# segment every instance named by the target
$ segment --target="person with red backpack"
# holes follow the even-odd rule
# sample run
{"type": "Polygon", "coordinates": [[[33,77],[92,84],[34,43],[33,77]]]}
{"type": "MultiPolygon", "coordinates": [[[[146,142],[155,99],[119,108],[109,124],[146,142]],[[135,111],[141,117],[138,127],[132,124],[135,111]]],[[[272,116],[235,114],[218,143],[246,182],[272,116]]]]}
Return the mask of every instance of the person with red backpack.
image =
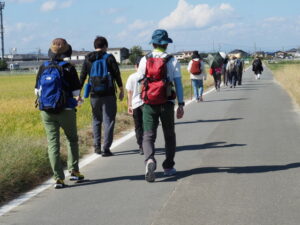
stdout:
{"type": "Polygon", "coordinates": [[[198,51],[193,51],[192,59],[189,63],[187,69],[190,73],[190,77],[194,92],[194,98],[195,98],[197,102],[203,101],[203,96],[202,98],[203,92],[203,80],[206,80],[207,76],[205,68],[204,63],[200,58],[198,51]]]}
{"type": "Polygon", "coordinates": [[[166,51],[168,44],[173,42],[171,38],[169,38],[166,30],[158,29],[153,32],[151,41],[150,42],[153,46],[154,50],[142,58],[139,65],[138,72],[141,78],[141,97],[144,103],[143,110],[143,126],[144,130],[143,141],[143,148],[145,159],[146,168],[145,169],[145,180],[149,182],[155,182],[155,176],[156,165],[155,154],[155,143],[159,121],[160,118],[164,135],[165,143],[166,158],[163,163],[164,175],[171,176],[176,174],[175,164],[174,160],[176,147],[176,141],[174,115],[175,99],[177,96],[178,106],[176,113],[178,119],[182,118],[184,114],[183,105],[184,107],[183,90],[181,79],[181,73],[180,64],[175,57],[166,53],[166,51]],[[173,86],[175,86],[176,94],[173,86]]]}

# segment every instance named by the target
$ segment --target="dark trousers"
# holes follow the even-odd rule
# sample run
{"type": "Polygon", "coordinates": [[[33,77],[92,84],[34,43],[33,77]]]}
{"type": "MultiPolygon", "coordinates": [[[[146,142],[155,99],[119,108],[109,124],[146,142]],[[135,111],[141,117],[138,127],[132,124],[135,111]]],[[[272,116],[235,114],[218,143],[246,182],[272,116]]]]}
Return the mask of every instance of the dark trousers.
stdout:
{"type": "Polygon", "coordinates": [[[133,115],[135,127],[135,131],[137,143],[140,149],[141,147],[142,149],[143,135],[143,112],[142,110],[143,106],[140,106],[140,107],[133,109],[133,115]]]}
{"type": "Polygon", "coordinates": [[[214,73],[213,75],[215,86],[215,87],[217,90],[220,89],[221,81],[221,74],[219,73],[214,73]]]}
{"type": "Polygon", "coordinates": [[[241,85],[242,83],[242,79],[243,71],[239,71],[237,77],[238,85],[241,85]]]}
{"type": "Polygon", "coordinates": [[[229,78],[228,76],[229,80],[228,78],[230,85],[235,87],[237,82],[237,73],[235,72],[231,72],[230,74],[229,72],[229,78]]]}
{"type": "Polygon", "coordinates": [[[165,150],[166,158],[162,165],[164,169],[171,169],[175,164],[174,160],[176,147],[176,140],[174,118],[174,105],[172,102],[168,102],[160,105],[152,105],[144,104],[143,109],[143,123],[144,127],[143,146],[144,153],[146,162],[149,159],[153,159],[155,162],[155,148],[154,144],[156,139],[159,120],[160,119],[164,135],[165,143],[165,150]]]}
{"type": "Polygon", "coordinates": [[[111,145],[113,141],[113,136],[115,121],[116,114],[117,110],[116,97],[114,96],[107,96],[103,97],[92,97],[91,99],[91,103],[93,119],[92,125],[93,127],[94,140],[94,144],[95,148],[97,148],[101,149],[101,133],[102,123],[103,121],[104,129],[104,133],[103,150],[105,151],[109,150],[111,145]]]}

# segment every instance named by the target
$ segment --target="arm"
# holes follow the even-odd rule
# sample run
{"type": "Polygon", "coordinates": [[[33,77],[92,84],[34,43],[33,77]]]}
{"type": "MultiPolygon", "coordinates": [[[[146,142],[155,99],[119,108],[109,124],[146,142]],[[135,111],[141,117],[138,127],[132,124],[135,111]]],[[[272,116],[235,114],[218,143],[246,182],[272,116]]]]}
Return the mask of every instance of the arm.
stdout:
{"type": "Polygon", "coordinates": [[[42,64],[39,68],[36,78],[35,88],[34,93],[35,91],[35,95],[38,95],[38,90],[39,92],[38,87],[38,81],[41,74],[43,70],[44,66],[42,64]]]}
{"type": "Polygon", "coordinates": [[[108,64],[109,70],[117,84],[117,85],[119,88],[120,93],[119,94],[119,98],[121,101],[124,97],[124,90],[122,81],[120,72],[119,67],[113,55],[110,55],[107,60],[108,64]]]}
{"type": "Polygon", "coordinates": [[[128,98],[127,102],[128,108],[128,114],[132,115],[133,114],[132,103],[132,98],[133,92],[131,90],[127,90],[127,94],[128,98]]]}
{"type": "Polygon", "coordinates": [[[86,59],[83,64],[82,67],[81,73],[80,76],[80,81],[81,89],[82,89],[88,74],[89,74],[90,70],[90,62],[86,59]]]}

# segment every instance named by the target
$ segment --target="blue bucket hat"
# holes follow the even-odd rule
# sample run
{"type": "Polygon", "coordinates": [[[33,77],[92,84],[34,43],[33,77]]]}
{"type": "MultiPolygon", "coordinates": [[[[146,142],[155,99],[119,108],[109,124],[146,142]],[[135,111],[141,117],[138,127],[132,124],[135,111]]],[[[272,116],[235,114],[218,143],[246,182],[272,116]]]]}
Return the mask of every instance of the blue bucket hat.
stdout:
{"type": "Polygon", "coordinates": [[[152,41],[151,39],[150,44],[154,44],[163,45],[171,43],[173,43],[172,39],[168,37],[168,34],[166,30],[158,29],[154,31],[152,35],[152,41]]]}

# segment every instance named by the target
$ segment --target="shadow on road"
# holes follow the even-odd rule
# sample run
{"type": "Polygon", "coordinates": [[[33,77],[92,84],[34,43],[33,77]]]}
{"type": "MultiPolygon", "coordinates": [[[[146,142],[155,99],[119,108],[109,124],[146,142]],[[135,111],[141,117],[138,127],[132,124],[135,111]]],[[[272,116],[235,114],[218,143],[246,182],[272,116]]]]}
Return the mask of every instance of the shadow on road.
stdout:
{"type": "Polygon", "coordinates": [[[202,122],[200,123],[216,122],[221,122],[232,121],[244,119],[245,118],[230,118],[226,119],[222,119],[206,120],[202,120],[188,121],[180,122],[176,122],[175,125],[188,124],[194,123],[198,123],[202,122]]]}
{"type": "MultiPolygon", "coordinates": [[[[273,172],[285,170],[298,168],[300,167],[300,163],[292,163],[284,165],[274,165],[256,166],[234,167],[205,167],[182,171],[177,172],[176,176],[168,177],[166,178],[163,174],[163,172],[156,172],[156,178],[157,178],[156,182],[174,182],[178,180],[183,179],[187,177],[200,174],[217,173],[232,173],[241,174],[262,173],[273,172]]],[[[125,180],[135,181],[140,180],[145,180],[144,174],[139,175],[134,175],[115,177],[100,179],[88,180],[68,186],[68,188],[81,187],[81,186],[92,185],[110,182],[125,180]]]]}
{"type": "Polygon", "coordinates": [[[249,99],[247,98],[238,98],[234,99],[227,99],[213,100],[207,100],[209,101],[205,100],[204,102],[206,103],[207,101],[207,103],[212,102],[217,102],[232,101],[247,100],[249,99]]]}
{"type": "Polygon", "coordinates": [[[291,164],[281,165],[276,165],[256,166],[235,167],[207,167],[197,168],[189,170],[183,171],[179,171],[176,176],[167,178],[160,181],[158,182],[163,182],[176,181],[176,180],[185,178],[189,176],[200,174],[215,173],[231,173],[242,174],[261,173],[274,172],[279,171],[298,168],[300,167],[300,163],[289,163],[291,164]]]}

